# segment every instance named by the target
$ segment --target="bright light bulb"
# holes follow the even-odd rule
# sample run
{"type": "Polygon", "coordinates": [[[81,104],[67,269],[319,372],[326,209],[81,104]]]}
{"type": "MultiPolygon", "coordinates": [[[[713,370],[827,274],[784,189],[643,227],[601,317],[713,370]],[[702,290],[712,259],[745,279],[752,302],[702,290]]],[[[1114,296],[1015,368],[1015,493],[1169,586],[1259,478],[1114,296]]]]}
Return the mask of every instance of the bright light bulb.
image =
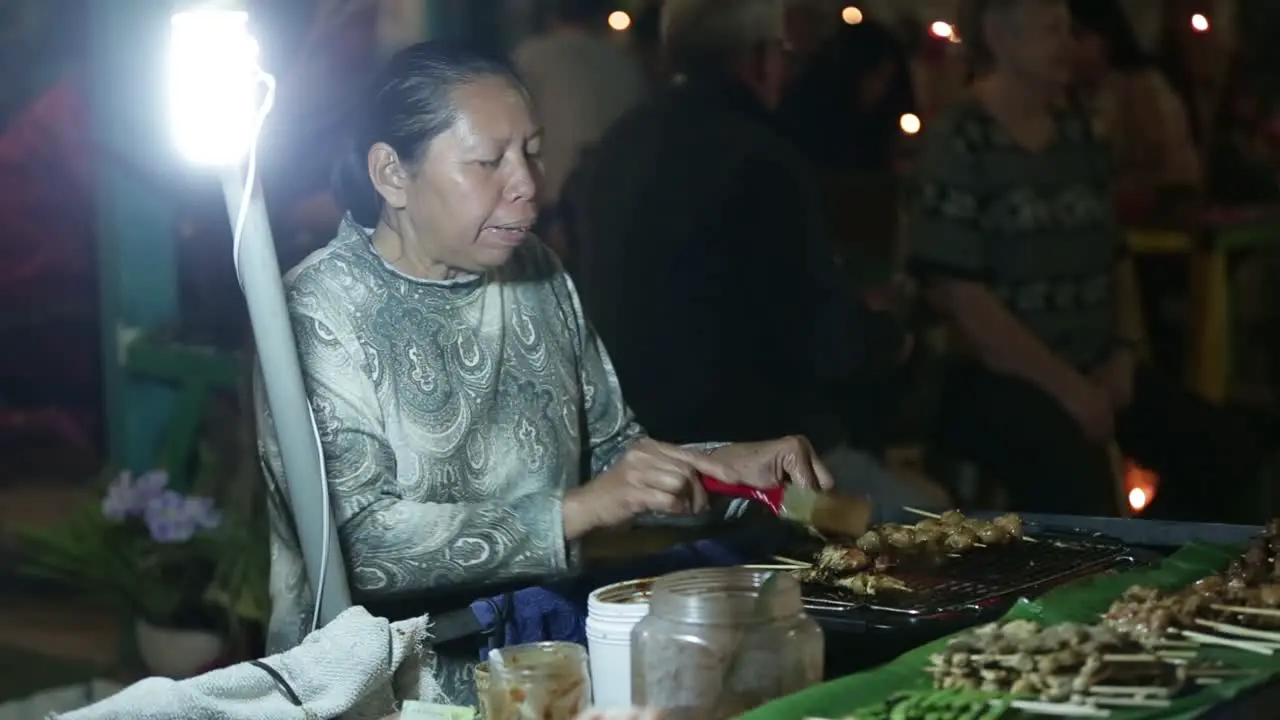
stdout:
{"type": "Polygon", "coordinates": [[[169,56],[169,99],[174,138],[180,152],[192,162],[209,165],[230,165],[240,162],[248,153],[258,132],[260,104],[259,89],[262,72],[258,63],[259,46],[248,29],[248,13],[240,11],[199,10],[177,13],[172,17],[169,56]]]}
{"type": "Polygon", "coordinates": [[[930,26],[930,33],[937,38],[950,38],[954,33],[954,29],[951,24],[944,21],[939,20],[934,22],[930,26]]]}
{"type": "Polygon", "coordinates": [[[631,18],[628,13],[619,10],[611,13],[608,17],[608,24],[611,29],[621,32],[626,30],[631,26],[632,22],[631,18]]]}
{"type": "Polygon", "coordinates": [[[902,132],[908,135],[914,135],[920,132],[922,125],[920,118],[916,115],[912,113],[905,113],[900,118],[900,128],[902,132]]]}
{"type": "Polygon", "coordinates": [[[1143,488],[1135,487],[1128,492],[1128,502],[1132,511],[1141,511],[1147,506],[1149,499],[1147,492],[1143,488]]]}
{"type": "Polygon", "coordinates": [[[846,6],[841,12],[841,17],[844,23],[850,25],[856,25],[862,23],[864,19],[863,13],[858,7],[852,6],[846,6]]]}
{"type": "Polygon", "coordinates": [[[1198,13],[1191,15],[1190,22],[1191,29],[1196,32],[1207,32],[1210,28],[1210,24],[1209,20],[1205,15],[1198,13]]]}

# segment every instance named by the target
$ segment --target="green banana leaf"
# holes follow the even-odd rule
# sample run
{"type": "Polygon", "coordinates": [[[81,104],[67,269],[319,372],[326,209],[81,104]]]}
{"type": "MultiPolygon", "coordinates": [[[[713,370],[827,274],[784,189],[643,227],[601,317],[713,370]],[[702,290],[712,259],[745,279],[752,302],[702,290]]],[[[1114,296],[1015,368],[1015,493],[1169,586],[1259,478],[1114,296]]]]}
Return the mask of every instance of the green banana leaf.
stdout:
{"type": "MultiPolygon", "coordinates": [[[[1093,622],[1128,588],[1137,584],[1176,589],[1222,569],[1242,551],[1241,547],[1190,543],[1153,568],[1102,575],[1067,585],[1035,600],[1020,600],[1007,614],[1005,619],[1027,619],[1047,624],[1066,622],[1093,622]]],[[[801,720],[805,718],[841,718],[860,708],[879,703],[898,692],[929,689],[931,680],[925,671],[930,655],[944,649],[946,638],[910,651],[884,666],[832,681],[768,704],[742,716],[740,720],[801,720]]],[[[1203,650],[1201,656],[1237,667],[1258,669],[1257,675],[1224,679],[1221,684],[1205,687],[1175,701],[1171,707],[1159,709],[1112,710],[1112,720],[1189,720],[1280,672],[1280,658],[1229,650],[1203,650]]],[[[856,640],[850,643],[849,652],[857,652],[856,640]]]]}

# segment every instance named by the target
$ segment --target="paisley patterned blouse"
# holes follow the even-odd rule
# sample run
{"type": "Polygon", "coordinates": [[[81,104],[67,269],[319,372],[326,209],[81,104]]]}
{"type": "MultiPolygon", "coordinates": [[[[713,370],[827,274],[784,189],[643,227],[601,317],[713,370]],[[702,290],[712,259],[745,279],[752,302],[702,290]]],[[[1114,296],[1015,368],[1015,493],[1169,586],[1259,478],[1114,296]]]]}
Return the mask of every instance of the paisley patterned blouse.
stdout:
{"type": "MultiPolygon", "coordinates": [[[[607,468],[643,431],[624,402],[609,358],[586,322],[575,289],[553,254],[537,241],[527,242],[502,268],[443,281],[417,280],[396,271],[373,250],[368,233],[347,217],[334,241],[305,260],[286,277],[287,296],[303,369],[322,441],[332,505],[356,602],[427,593],[460,585],[546,577],[571,572],[577,563],[576,548],[566,545],[561,521],[564,492],[607,468]]],[[[272,611],[267,648],[273,653],[297,645],[310,629],[314,600],[288,510],[286,481],[266,402],[259,400],[260,442],[272,496],[272,611]]],[[[459,703],[474,695],[468,667],[440,658],[436,672],[443,690],[459,703]]]]}

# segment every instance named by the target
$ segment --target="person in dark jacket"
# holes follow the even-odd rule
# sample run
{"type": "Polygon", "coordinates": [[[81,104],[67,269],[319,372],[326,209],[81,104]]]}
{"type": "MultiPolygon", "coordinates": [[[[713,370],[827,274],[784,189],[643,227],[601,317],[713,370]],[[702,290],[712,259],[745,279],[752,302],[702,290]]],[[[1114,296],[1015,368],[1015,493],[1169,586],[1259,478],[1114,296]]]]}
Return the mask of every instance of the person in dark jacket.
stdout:
{"type": "Polygon", "coordinates": [[[824,209],[802,158],[774,126],[773,110],[782,96],[788,59],[783,0],[668,0],[662,12],[664,62],[675,74],[675,83],[616,122],[578,168],[567,192],[578,279],[587,312],[607,344],[636,414],[659,437],[673,441],[703,436],[729,441],[776,435],[805,435],[814,443],[845,492],[866,492],[887,503],[939,504],[940,493],[896,480],[869,457],[849,449],[842,393],[853,377],[892,367],[902,354],[905,336],[890,317],[874,314],[862,307],[836,267],[824,209]]]}

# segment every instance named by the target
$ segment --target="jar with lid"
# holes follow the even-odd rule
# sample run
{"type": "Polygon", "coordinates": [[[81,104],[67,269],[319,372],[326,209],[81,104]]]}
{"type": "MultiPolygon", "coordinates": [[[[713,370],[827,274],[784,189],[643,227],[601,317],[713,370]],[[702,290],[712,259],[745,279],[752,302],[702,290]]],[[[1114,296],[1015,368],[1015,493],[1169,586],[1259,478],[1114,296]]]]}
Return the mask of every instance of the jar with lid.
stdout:
{"type": "Polygon", "coordinates": [[[743,568],[708,568],[675,573],[659,578],[652,591],[649,615],[632,630],[632,700],[635,705],[666,710],[669,720],[715,720],[734,717],[771,700],[796,692],[822,681],[824,643],[821,628],[805,614],[799,584],[787,574],[765,583],[774,573],[743,568]]]}

